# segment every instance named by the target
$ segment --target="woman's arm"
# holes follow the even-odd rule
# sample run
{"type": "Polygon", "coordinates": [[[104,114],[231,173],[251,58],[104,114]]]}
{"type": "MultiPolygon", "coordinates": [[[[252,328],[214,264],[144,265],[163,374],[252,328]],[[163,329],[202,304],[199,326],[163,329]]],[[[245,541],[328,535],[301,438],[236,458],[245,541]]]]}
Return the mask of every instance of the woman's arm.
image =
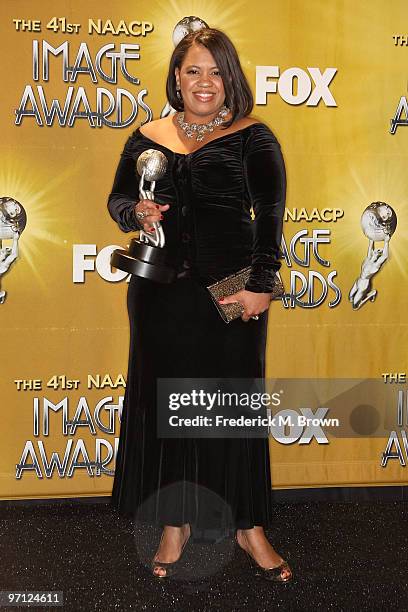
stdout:
{"type": "Polygon", "coordinates": [[[108,199],[108,209],[111,216],[118,224],[121,230],[125,232],[133,231],[140,228],[134,213],[134,208],[139,200],[139,181],[136,172],[136,164],[133,153],[134,145],[138,137],[135,131],[128,139],[123,150],[116,172],[112,189],[108,199]]]}
{"type": "Polygon", "coordinates": [[[258,124],[252,130],[245,147],[244,158],[244,166],[248,191],[255,215],[254,226],[254,236],[251,275],[245,286],[246,290],[259,293],[268,293],[273,290],[275,273],[281,268],[281,253],[280,249],[283,225],[286,191],[286,177],[285,166],[279,143],[268,127],[263,124],[258,124]]]}

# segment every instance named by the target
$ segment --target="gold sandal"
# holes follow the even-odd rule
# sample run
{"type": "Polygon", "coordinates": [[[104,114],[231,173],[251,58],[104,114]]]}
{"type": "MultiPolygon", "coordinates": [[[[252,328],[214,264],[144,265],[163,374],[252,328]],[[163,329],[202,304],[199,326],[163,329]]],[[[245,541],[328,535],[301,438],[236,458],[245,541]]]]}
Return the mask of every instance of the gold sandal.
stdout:
{"type": "MultiPolygon", "coordinates": [[[[176,561],[172,562],[162,562],[153,559],[151,563],[151,567],[153,576],[159,579],[167,578],[167,577],[175,575],[179,567],[179,564],[183,556],[186,545],[190,538],[191,534],[191,526],[189,535],[183,544],[179,557],[176,561]],[[159,574],[155,572],[155,568],[162,568],[167,572],[163,575],[159,574]]],[[[164,532],[164,528],[163,530],[158,549],[159,549],[163,538],[164,532]]]]}

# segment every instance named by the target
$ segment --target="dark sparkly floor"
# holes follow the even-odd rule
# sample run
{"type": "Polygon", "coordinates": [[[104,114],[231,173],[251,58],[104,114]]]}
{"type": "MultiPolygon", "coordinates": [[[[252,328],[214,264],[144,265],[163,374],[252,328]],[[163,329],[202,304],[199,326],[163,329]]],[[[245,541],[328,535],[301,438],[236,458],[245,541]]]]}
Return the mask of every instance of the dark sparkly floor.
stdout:
{"type": "MultiPolygon", "coordinates": [[[[406,610],[408,606],[407,552],[408,548],[408,506],[407,502],[321,503],[276,504],[276,527],[268,531],[271,542],[292,567],[295,577],[293,583],[272,585],[253,575],[242,552],[228,539],[213,545],[189,543],[186,549],[180,576],[162,583],[150,576],[145,564],[156,549],[160,534],[155,528],[142,529],[131,520],[122,518],[107,503],[68,503],[0,507],[1,544],[0,553],[0,590],[59,590],[64,592],[64,610],[83,612],[120,610],[206,611],[341,610],[406,610]]],[[[45,607],[30,610],[51,610],[45,607]]]]}

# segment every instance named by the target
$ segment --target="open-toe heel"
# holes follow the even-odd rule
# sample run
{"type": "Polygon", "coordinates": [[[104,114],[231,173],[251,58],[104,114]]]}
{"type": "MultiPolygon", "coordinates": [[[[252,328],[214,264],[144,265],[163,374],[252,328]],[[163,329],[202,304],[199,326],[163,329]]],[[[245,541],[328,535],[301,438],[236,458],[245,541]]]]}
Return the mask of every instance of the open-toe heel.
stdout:
{"type": "Polygon", "coordinates": [[[248,551],[245,550],[240,546],[236,535],[235,536],[235,540],[238,545],[245,553],[248,562],[251,568],[255,570],[255,574],[259,576],[268,581],[282,583],[287,583],[293,579],[293,573],[288,563],[284,560],[277,566],[270,568],[265,568],[259,565],[248,551]]]}
{"type": "MultiPolygon", "coordinates": [[[[183,544],[179,557],[176,561],[172,562],[162,562],[158,560],[152,560],[151,563],[152,574],[155,578],[162,579],[166,578],[170,576],[174,576],[178,569],[187,544],[190,538],[191,534],[191,527],[190,532],[188,536],[183,544]],[[156,568],[160,568],[164,569],[166,573],[162,575],[156,572],[156,568]]],[[[159,549],[164,535],[164,529],[160,541],[158,549],[159,549]]]]}
{"type": "Polygon", "coordinates": [[[292,580],[293,574],[291,569],[287,562],[283,559],[282,563],[277,566],[270,568],[264,568],[259,565],[247,551],[244,551],[250,565],[255,571],[256,575],[260,576],[265,580],[273,582],[286,583],[292,580]]]}

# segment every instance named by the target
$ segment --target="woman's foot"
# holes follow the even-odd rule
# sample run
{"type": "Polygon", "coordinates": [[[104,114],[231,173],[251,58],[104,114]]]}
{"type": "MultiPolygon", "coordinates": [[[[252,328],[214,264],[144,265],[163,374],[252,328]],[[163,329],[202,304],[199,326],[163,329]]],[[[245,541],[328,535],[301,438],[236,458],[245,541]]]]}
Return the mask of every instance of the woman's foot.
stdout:
{"type": "Polygon", "coordinates": [[[157,551],[153,559],[153,574],[159,577],[165,577],[168,572],[164,564],[172,564],[179,560],[191,533],[190,525],[187,523],[180,527],[170,526],[164,527],[159,546],[157,551]],[[160,567],[160,562],[163,563],[164,567],[160,567]]]}
{"type": "MultiPolygon", "coordinates": [[[[238,543],[241,548],[247,552],[262,569],[267,569],[276,568],[285,563],[285,562],[273,548],[267,539],[262,526],[255,526],[254,528],[245,530],[241,529],[237,529],[236,538],[238,543]]],[[[281,581],[286,581],[290,579],[292,575],[290,568],[287,565],[281,569],[281,581]]]]}

